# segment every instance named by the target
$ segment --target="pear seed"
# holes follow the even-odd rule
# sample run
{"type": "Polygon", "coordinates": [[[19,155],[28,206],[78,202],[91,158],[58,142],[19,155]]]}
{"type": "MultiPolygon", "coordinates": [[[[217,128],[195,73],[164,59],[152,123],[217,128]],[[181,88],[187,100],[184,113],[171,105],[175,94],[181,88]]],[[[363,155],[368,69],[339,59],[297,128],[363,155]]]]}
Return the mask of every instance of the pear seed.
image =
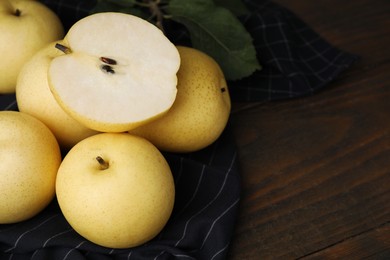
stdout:
{"type": "Polygon", "coordinates": [[[115,65],[117,64],[116,60],[109,58],[105,57],[101,57],[100,60],[104,63],[111,65],[115,65]]]}
{"type": "Polygon", "coordinates": [[[115,72],[113,68],[111,66],[107,65],[102,65],[101,68],[104,72],[111,74],[115,74],[115,72]]]}

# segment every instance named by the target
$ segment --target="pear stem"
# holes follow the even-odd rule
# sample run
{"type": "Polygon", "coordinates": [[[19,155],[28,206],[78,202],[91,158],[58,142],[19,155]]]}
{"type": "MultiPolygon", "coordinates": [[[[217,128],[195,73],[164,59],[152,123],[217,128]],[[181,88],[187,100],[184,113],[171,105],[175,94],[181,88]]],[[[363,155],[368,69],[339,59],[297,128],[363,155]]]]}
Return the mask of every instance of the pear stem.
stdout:
{"type": "Polygon", "coordinates": [[[71,49],[70,48],[58,43],[55,44],[55,48],[56,48],[65,53],[65,54],[69,54],[71,53],[71,49]]]}
{"type": "Polygon", "coordinates": [[[102,170],[105,170],[109,168],[109,163],[102,158],[101,156],[97,156],[96,159],[98,162],[100,166],[101,171],[102,170]]]}
{"type": "Polygon", "coordinates": [[[21,11],[18,9],[16,9],[14,15],[18,17],[21,15],[21,11]]]}

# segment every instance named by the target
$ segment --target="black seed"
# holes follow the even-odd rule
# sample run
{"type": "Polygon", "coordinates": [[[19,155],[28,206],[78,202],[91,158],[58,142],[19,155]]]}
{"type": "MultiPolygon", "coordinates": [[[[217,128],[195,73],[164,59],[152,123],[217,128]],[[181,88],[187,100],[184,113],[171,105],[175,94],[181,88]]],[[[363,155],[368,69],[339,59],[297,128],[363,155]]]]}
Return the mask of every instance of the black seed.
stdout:
{"type": "Polygon", "coordinates": [[[115,74],[115,72],[113,68],[111,66],[107,65],[102,65],[101,68],[104,72],[111,74],[115,74]]]}

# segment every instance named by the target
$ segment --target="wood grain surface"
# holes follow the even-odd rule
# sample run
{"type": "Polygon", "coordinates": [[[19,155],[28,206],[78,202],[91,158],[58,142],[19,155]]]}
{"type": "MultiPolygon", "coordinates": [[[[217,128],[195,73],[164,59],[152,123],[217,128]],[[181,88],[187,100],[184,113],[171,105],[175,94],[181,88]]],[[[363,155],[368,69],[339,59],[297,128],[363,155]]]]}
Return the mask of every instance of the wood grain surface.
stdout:
{"type": "Polygon", "coordinates": [[[311,96],[284,101],[256,103],[234,103],[231,120],[238,148],[243,191],[239,215],[228,259],[390,259],[390,0],[359,0],[353,1],[319,0],[315,1],[303,0],[275,0],[296,14],[324,38],[341,49],[359,55],[361,59],[325,88],[311,96]]]}

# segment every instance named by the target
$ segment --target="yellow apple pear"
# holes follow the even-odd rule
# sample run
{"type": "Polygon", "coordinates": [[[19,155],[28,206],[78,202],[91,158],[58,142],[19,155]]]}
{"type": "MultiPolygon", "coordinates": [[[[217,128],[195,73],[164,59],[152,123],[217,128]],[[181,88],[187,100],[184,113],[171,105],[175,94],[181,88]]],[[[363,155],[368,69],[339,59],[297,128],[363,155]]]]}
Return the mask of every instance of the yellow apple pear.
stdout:
{"type": "Polygon", "coordinates": [[[59,146],[54,136],[48,128],[41,122],[37,119],[25,113],[13,111],[0,111],[0,123],[1,127],[0,136],[0,156],[1,160],[0,167],[0,224],[15,223],[28,219],[36,215],[50,203],[55,194],[55,186],[56,176],[61,160],[61,155],[59,146]]]}
{"type": "Polygon", "coordinates": [[[158,149],[145,139],[125,133],[101,133],[82,140],[71,149],[64,158],[58,171],[56,186],[57,199],[61,210],[66,219],[76,232],[90,241],[99,245],[112,248],[126,248],[140,245],[152,239],[163,229],[171,214],[174,204],[175,190],[173,178],[169,165],[158,149]]]}
{"type": "Polygon", "coordinates": [[[231,102],[227,85],[224,75],[219,65],[213,58],[196,49],[182,46],[177,46],[181,59],[181,64],[178,73],[177,97],[173,105],[165,115],[145,125],[129,131],[129,133],[141,136],[147,139],[160,149],[165,151],[176,152],[190,152],[199,150],[211,144],[219,137],[226,126],[229,118],[231,107],[231,102]]]}
{"type": "Polygon", "coordinates": [[[64,28],[59,18],[53,11],[43,4],[35,0],[0,0],[0,51],[1,55],[0,74],[0,93],[11,93],[15,92],[15,88],[17,77],[24,63],[34,55],[37,51],[50,42],[57,40],[62,39],[64,35],[64,28]]]}
{"type": "Polygon", "coordinates": [[[56,137],[62,149],[68,149],[83,139],[97,133],[97,132],[82,125],[70,116],[62,109],[53,96],[50,90],[48,80],[48,70],[50,62],[56,57],[64,53],[54,47],[56,43],[62,43],[62,41],[57,42],[53,42],[44,47],[33,56],[22,68],[18,77],[16,88],[16,98],[19,110],[29,114],[37,118],[47,125],[56,137]]]}
{"type": "Polygon", "coordinates": [[[89,128],[103,132],[124,132],[136,127],[162,115],[169,109],[175,100],[177,80],[176,74],[180,64],[180,57],[178,51],[161,30],[151,23],[134,15],[114,12],[103,12],[90,15],[76,22],[69,30],[64,38],[65,44],[56,46],[65,53],[53,59],[48,69],[49,86],[56,100],[65,111],[81,123],[89,128]]]}

